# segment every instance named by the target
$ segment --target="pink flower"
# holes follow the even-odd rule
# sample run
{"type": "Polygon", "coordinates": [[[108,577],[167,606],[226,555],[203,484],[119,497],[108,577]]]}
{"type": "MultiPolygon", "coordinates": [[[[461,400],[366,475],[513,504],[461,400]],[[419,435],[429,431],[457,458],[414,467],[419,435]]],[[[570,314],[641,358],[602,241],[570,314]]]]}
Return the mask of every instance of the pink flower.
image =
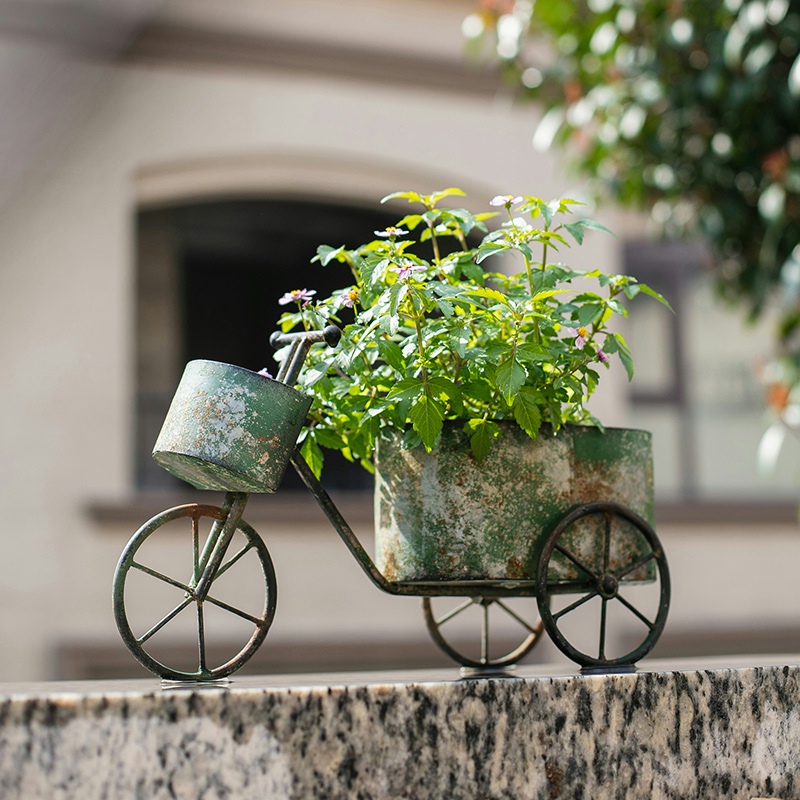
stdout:
{"type": "Polygon", "coordinates": [[[398,236],[403,236],[408,235],[409,231],[399,228],[393,226],[389,226],[383,231],[374,231],[375,235],[381,238],[394,238],[398,236]]]}
{"type": "Polygon", "coordinates": [[[575,346],[582,349],[589,337],[589,333],[587,329],[582,326],[577,329],[565,326],[563,329],[568,335],[576,337],[574,342],[575,346]]]}
{"type": "Polygon", "coordinates": [[[257,374],[269,378],[273,378],[273,375],[269,372],[267,368],[266,367],[260,370],[259,370],[257,374]]]}
{"type": "Polygon", "coordinates": [[[598,348],[597,354],[599,361],[605,364],[609,362],[608,356],[606,355],[602,349],[598,348]]]}
{"type": "Polygon", "coordinates": [[[423,271],[427,268],[421,265],[412,264],[407,266],[397,266],[391,267],[391,271],[397,272],[399,280],[405,280],[410,276],[412,272],[423,271]]]}
{"type": "Polygon", "coordinates": [[[359,293],[357,289],[352,287],[343,291],[341,295],[341,305],[352,309],[359,298],[359,293]]]}
{"type": "Polygon", "coordinates": [[[505,195],[498,195],[488,202],[490,206],[505,206],[509,208],[513,205],[517,205],[523,201],[523,198],[519,196],[505,195]]]}
{"type": "Polygon", "coordinates": [[[316,294],[316,290],[303,288],[304,289],[296,289],[286,293],[279,299],[278,303],[281,305],[286,305],[293,302],[299,303],[302,302],[308,302],[316,294]]]}

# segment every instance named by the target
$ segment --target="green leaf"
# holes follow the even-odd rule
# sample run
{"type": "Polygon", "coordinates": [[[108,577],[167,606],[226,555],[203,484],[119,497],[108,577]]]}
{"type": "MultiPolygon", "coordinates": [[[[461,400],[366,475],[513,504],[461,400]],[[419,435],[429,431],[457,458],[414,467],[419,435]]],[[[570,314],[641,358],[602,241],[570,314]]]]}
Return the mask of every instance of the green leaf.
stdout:
{"type": "Polygon", "coordinates": [[[393,199],[405,199],[411,202],[417,202],[422,203],[422,196],[416,192],[404,191],[392,193],[382,198],[380,202],[383,204],[393,199]]]}
{"type": "Polygon", "coordinates": [[[546,227],[549,228],[552,222],[557,206],[557,201],[545,204],[541,203],[540,210],[545,221],[546,227]]]}
{"type": "Polygon", "coordinates": [[[389,392],[387,396],[388,398],[396,400],[416,399],[422,395],[424,385],[421,379],[414,377],[408,377],[397,382],[389,392]]]}
{"type": "Polygon", "coordinates": [[[316,255],[312,260],[312,262],[319,261],[323,267],[327,266],[331,261],[338,258],[345,250],[344,246],[334,248],[327,245],[321,245],[317,248],[316,255]]]}
{"type": "Polygon", "coordinates": [[[628,317],[628,312],[624,305],[618,301],[613,299],[606,300],[606,304],[611,311],[620,315],[624,317],[628,317]]]}
{"type": "Polygon", "coordinates": [[[671,311],[674,313],[674,311],[668,301],[659,293],[654,290],[648,286],[644,284],[638,284],[640,291],[645,294],[657,300],[664,305],[671,311]]]}
{"type": "Polygon", "coordinates": [[[451,317],[455,314],[453,305],[447,301],[443,299],[439,299],[437,302],[437,306],[445,317],[451,317]]]}
{"type": "Polygon", "coordinates": [[[397,315],[400,304],[408,292],[408,284],[404,282],[399,282],[394,284],[393,284],[390,290],[390,296],[389,311],[391,315],[397,315]]]}
{"type": "Polygon", "coordinates": [[[310,431],[306,437],[301,448],[301,454],[315,476],[319,479],[321,475],[324,461],[324,455],[321,449],[317,443],[313,431],[310,431]]]}
{"type": "Polygon", "coordinates": [[[381,340],[378,345],[379,351],[382,359],[397,372],[404,373],[406,368],[406,363],[400,348],[395,342],[385,340],[381,340]]]}
{"type": "Polygon", "coordinates": [[[518,362],[514,356],[511,356],[498,363],[495,374],[495,383],[506,401],[511,404],[514,396],[524,384],[527,377],[527,374],[523,366],[518,362]]]}
{"type": "Polygon", "coordinates": [[[518,359],[523,361],[540,362],[544,362],[553,360],[553,355],[548,349],[540,345],[529,343],[525,343],[517,346],[516,354],[518,359]]]}
{"type": "Polygon", "coordinates": [[[500,435],[500,429],[498,425],[492,421],[480,419],[472,419],[464,427],[465,432],[472,434],[470,440],[472,452],[477,462],[481,462],[485,457],[491,448],[492,440],[500,435]]]}
{"type": "Polygon", "coordinates": [[[412,231],[422,222],[423,217],[419,214],[409,214],[398,221],[396,227],[401,228],[405,228],[412,231]]]}
{"type": "Polygon", "coordinates": [[[478,248],[476,262],[478,264],[482,263],[485,259],[492,255],[509,250],[510,246],[508,244],[500,243],[490,242],[486,244],[483,244],[478,248]]]}
{"type": "Polygon", "coordinates": [[[615,234],[608,228],[604,225],[594,220],[586,218],[582,218],[579,222],[584,228],[595,230],[607,233],[617,238],[615,234]]]}
{"type": "Polygon", "coordinates": [[[632,380],[634,373],[634,366],[630,350],[622,334],[616,333],[609,336],[613,336],[617,343],[618,347],[618,353],[620,360],[625,368],[628,376],[629,381],[632,380]]]}
{"type": "Polygon", "coordinates": [[[488,299],[493,300],[503,305],[508,305],[508,300],[505,295],[494,289],[486,287],[476,287],[478,288],[471,289],[463,293],[462,296],[473,301],[483,299],[488,299]]]}
{"type": "Polygon", "coordinates": [[[603,306],[599,303],[587,303],[579,308],[578,313],[578,321],[580,326],[585,326],[590,324],[596,320],[603,310],[603,306]]]}
{"type": "Polygon", "coordinates": [[[451,345],[460,358],[463,359],[466,353],[466,347],[470,339],[471,331],[467,325],[461,325],[451,329],[450,334],[451,345]]]}
{"type": "Polygon", "coordinates": [[[575,222],[573,223],[565,223],[563,226],[573,237],[579,246],[583,243],[584,235],[584,229],[580,222],[575,222]]]}
{"type": "Polygon", "coordinates": [[[437,203],[446,197],[451,196],[466,196],[464,191],[456,187],[451,187],[437,191],[428,196],[433,205],[437,203]]]}
{"type": "Polygon", "coordinates": [[[428,378],[428,386],[435,391],[435,395],[439,396],[443,395],[449,399],[455,399],[460,398],[461,392],[458,386],[453,381],[440,376],[428,378]]]}
{"type": "Polygon", "coordinates": [[[492,393],[490,385],[483,380],[476,379],[468,382],[461,386],[462,395],[481,403],[489,403],[491,399],[492,393]]]}
{"type": "Polygon", "coordinates": [[[419,435],[427,450],[432,449],[442,429],[444,416],[444,411],[441,405],[427,395],[422,395],[417,403],[412,406],[410,413],[413,428],[419,435]]]}
{"type": "Polygon", "coordinates": [[[551,289],[549,290],[541,291],[537,293],[531,298],[531,302],[535,304],[556,295],[566,293],[570,290],[564,289],[551,289]]]}
{"type": "Polygon", "coordinates": [[[316,440],[319,445],[331,449],[341,449],[343,446],[343,441],[340,435],[328,429],[318,426],[313,429],[316,440]]]}
{"type": "Polygon", "coordinates": [[[513,407],[513,411],[514,417],[518,424],[531,438],[536,439],[541,425],[541,412],[537,404],[538,396],[535,390],[528,387],[523,387],[514,400],[513,407]]]}
{"type": "Polygon", "coordinates": [[[469,279],[478,283],[481,283],[485,277],[485,273],[482,267],[474,261],[470,260],[467,263],[463,264],[462,269],[463,274],[469,279]]]}

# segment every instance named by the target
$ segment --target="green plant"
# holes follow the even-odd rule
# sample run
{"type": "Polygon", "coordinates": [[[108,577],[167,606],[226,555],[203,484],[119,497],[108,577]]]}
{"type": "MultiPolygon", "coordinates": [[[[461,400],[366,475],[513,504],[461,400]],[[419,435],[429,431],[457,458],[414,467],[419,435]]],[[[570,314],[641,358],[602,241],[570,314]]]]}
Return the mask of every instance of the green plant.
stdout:
{"type": "Polygon", "coordinates": [[[598,424],[584,406],[599,382],[598,368],[616,354],[632,378],[633,366],[628,346],[622,334],[607,329],[613,315],[627,315],[623,300],[643,292],[665,302],[658,294],[629,276],[604,274],[600,269],[580,272],[550,258],[572,240],[580,244],[588,230],[608,230],[596,222],[571,214],[576,202],[566,198],[547,203],[536,197],[496,196],[490,204],[504,209],[507,220],[489,233],[484,223],[493,213],[473,215],[465,209],[438,207],[445,197],[465,194],[454,187],[428,195],[400,191],[383,200],[406,200],[421,207],[368,243],[351,250],[321,245],[314,260],[326,268],[342,268],[351,282],[328,298],[315,298],[313,289],[289,291],[282,300],[298,307],[280,318],[281,329],[320,328],[333,322],[343,328],[342,344],[334,351],[319,349],[310,352],[299,386],[316,397],[301,449],[317,475],[323,462],[322,448],[336,449],[370,469],[375,441],[383,427],[403,430],[409,446],[421,443],[429,450],[435,446],[445,419],[463,420],[475,458],[481,461],[500,432],[497,420],[512,419],[534,439],[544,420],[556,430],[566,422],[598,424]],[[507,267],[512,253],[523,263],[520,272],[484,271],[488,258],[507,267]],[[599,291],[572,288],[578,279],[596,282],[599,291]],[[471,246],[467,239],[484,231],[481,243],[471,246]],[[417,241],[409,238],[412,231],[421,231],[417,241]]]}

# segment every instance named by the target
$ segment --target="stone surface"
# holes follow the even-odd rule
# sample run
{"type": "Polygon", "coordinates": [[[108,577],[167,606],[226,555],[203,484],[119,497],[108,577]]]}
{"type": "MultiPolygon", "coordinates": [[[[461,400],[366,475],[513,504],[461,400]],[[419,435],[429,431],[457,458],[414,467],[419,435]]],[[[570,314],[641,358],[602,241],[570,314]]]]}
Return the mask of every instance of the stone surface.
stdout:
{"type": "Polygon", "coordinates": [[[361,675],[240,678],[222,686],[162,687],[154,681],[107,683],[14,685],[0,687],[0,798],[19,798],[237,798],[363,798],[466,799],[641,798],[800,798],[800,670],[795,657],[773,666],[741,666],[653,664],[636,674],[585,676],[567,673],[548,676],[542,668],[520,669],[515,677],[454,680],[454,672],[361,675]]]}

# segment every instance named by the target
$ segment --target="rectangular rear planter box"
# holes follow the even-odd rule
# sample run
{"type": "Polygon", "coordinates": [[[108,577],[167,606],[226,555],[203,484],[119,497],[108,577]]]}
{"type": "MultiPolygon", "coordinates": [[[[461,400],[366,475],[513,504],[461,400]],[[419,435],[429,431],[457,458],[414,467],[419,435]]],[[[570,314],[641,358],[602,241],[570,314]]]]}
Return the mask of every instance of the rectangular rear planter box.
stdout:
{"type": "MultiPolygon", "coordinates": [[[[439,447],[429,454],[423,447],[403,449],[400,434],[380,439],[376,459],[375,517],[377,566],[389,581],[440,581],[533,580],[538,544],[569,511],[581,504],[599,501],[620,503],[653,525],[653,475],[651,433],[638,430],[565,426],[554,436],[550,427],[544,426],[535,442],[513,423],[506,422],[485,459],[479,464],[473,457],[462,423],[446,423],[439,447]]],[[[570,548],[592,566],[602,563],[603,534],[597,517],[585,518],[570,530],[570,548]]],[[[610,566],[631,563],[631,555],[645,545],[633,527],[628,538],[615,546],[610,566]]],[[[555,562],[551,581],[571,581],[577,577],[571,564],[555,562]]],[[[651,580],[653,564],[627,577],[631,580],[651,580]]]]}

